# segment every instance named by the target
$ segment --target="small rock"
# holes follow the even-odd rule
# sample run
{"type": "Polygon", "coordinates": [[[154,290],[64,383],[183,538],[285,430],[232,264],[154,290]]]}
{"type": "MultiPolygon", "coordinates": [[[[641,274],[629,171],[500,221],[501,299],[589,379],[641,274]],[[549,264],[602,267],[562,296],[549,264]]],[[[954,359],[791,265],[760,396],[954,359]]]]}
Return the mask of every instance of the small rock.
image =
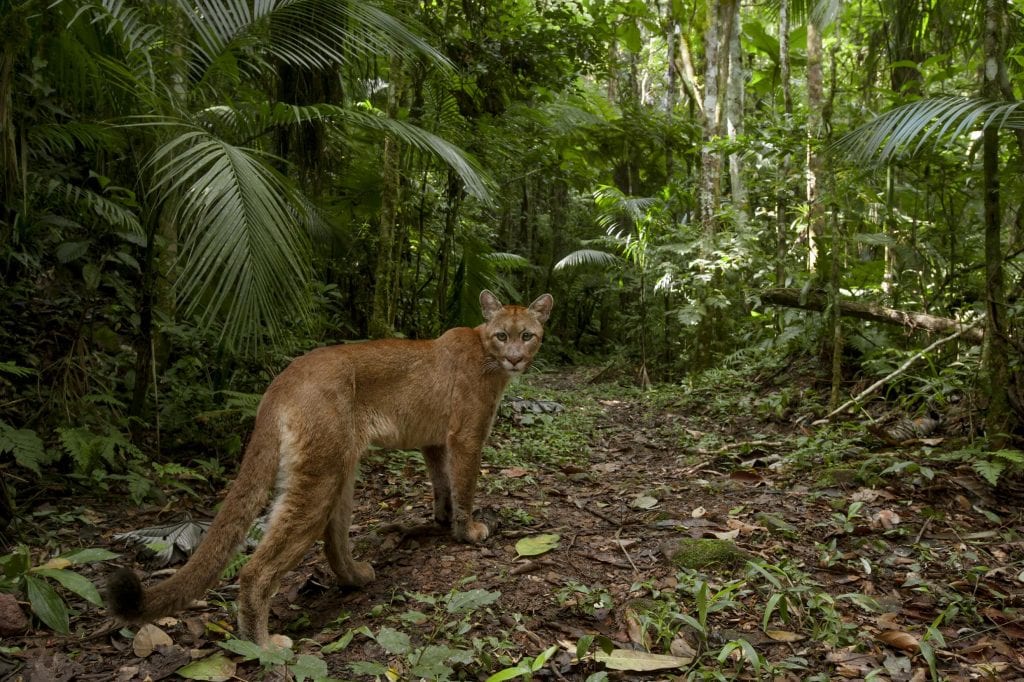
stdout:
{"type": "Polygon", "coordinates": [[[29,626],[28,620],[13,594],[4,593],[0,593],[0,635],[5,636],[14,635],[26,631],[29,626]]]}

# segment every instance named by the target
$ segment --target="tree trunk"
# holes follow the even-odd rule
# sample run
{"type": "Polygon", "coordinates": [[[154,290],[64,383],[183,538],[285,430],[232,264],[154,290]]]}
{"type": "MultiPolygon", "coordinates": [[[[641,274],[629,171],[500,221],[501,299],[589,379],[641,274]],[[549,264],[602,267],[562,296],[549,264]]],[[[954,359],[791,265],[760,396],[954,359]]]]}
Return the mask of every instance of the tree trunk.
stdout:
{"type": "MultiPolygon", "coordinates": [[[[728,69],[726,119],[727,133],[730,141],[734,142],[744,133],[744,95],[746,80],[743,66],[740,39],[740,2],[732,2],[729,41],[728,69]]],[[[748,207],[747,193],[743,177],[741,153],[733,152],[728,157],[730,176],[731,197],[737,219],[741,225],[745,223],[748,207]]]]}
{"type": "MultiPolygon", "coordinates": [[[[786,257],[788,249],[789,209],[789,177],[791,161],[790,153],[785,153],[781,165],[781,175],[779,179],[776,200],[776,249],[775,280],[776,286],[783,287],[786,282],[786,257]]],[[[789,34],[790,29],[789,16],[789,0],[780,0],[779,11],[779,63],[781,87],[783,92],[784,118],[787,126],[792,122],[792,99],[790,77],[789,34]]],[[[777,322],[781,329],[781,318],[777,322]]]]}
{"type": "Polygon", "coordinates": [[[720,193],[721,155],[714,147],[719,133],[720,52],[721,28],[720,24],[721,6],[720,0],[710,0],[708,7],[708,25],[705,35],[705,78],[702,109],[703,113],[703,121],[700,182],[698,192],[698,208],[704,235],[714,235],[717,231],[716,218],[720,193]]]}
{"type": "Polygon", "coordinates": [[[813,18],[809,18],[807,25],[807,87],[808,105],[807,128],[806,173],[806,199],[808,207],[806,240],[808,245],[807,267],[810,272],[816,272],[820,253],[820,244],[823,234],[824,211],[820,201],[819,186],[822,163],[817,147],[822,132],[823,106],[822,40],[820,30],[813,18]]]}
{"type": "MultiPolygon", "coordinates": [[[[385,135],[382,154],[382,176],[380,222],[374,282],[373,303],[368,332],[371,339],[392,336],[394,332],[395,306],[393,279],[397,271],[397,265],[394,261],[393,255],[400,197],[400,158],[397,140],[390,135],[385,135]]],[[[401,94],[401,66],[399,57],[395,56],[390,59],[389,77],[390,81],[387,104],[387,114],[389,118],[397,118],[401,94]]]]}
{"type": "MultiPolygon", "coordinates": [[[[986,434],[991,439],[993,447],[1002,447],[1017,424],[1009,397],[1009,373],[1006,313],[1006,296],[1004,284],[1000,199],[998,129],[992,124],[983,131],[983,189],[985,236],[986,309],[987,315],[982,360],[982,379],[988,399],[985,421],[986,434]]],[[[999,98],[999,74],[1002,68],[1003,52],[1002,36],[1004,3],[1000,0],[985,0],[983,37],[984,65],[983,95],[992,99],[999,98]]]]}

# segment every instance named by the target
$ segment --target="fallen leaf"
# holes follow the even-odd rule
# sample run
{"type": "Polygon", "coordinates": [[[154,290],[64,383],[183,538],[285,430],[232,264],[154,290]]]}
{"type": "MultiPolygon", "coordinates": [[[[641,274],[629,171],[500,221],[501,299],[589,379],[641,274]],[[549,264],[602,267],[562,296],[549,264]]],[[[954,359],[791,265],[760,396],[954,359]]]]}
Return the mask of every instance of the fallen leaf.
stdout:
{"type": "Polygon", "coordinates": [[[219,652],[189,664],[177,670],[176,674],[186,679],[210,682],[226,682],[234,678],[237,666],[228,656],[219,652]]]}
{"type": "Polygon", "coordinates": [[[500,475],[509,478],[520,478],[528,475],[531,473],[528,469],[521,467],[508,467],[510,468],[503,469],[499,471],[500,475]]]}
{"type": "Polygon", "coordinates": [[[729,479],[742,483],[750,485],[758,485],[764,482],[764,478],[752,470],[733,470],[729,475],[729,479]]]}
{"type": "Polygon", "coordinates": [[[885,630],[877,635],[877,638],[884,643],[899,649],[910,652],[916,652],[920,649],[919,640],[913,635],[904,631],[894,630],[885,630]]]}
{"type": "Polygon", "coordinates": [[[540,535],[525,537],[521,539],[516,543],[515,548],[519,556],[536,556],[547,552],[558,546],[560,539],[560,535],[556,534],[540,534],[540,535]]]}
{"type": "Polygon", "coordinates": [[[765,634],[774,641],[783,642],[796,642],[807,638],[806,636],[793,632],[781,630],[765,630],[765,634]]]}
{"type": "Polygon", "coordinates": [[[697,655],[697,651],[683,635],[677,634],[670,644],[669,651],[670,654],[678,657],[691,659],[697,655]]]}
{"type": "Polygon", "coordinates": [[[602,650],[595,651],[594,660],[605,665],[608,669],[626,671],[641,672],[662,670],[678,668],[688,665],[692,662],[690,658],[623,649],[615,649],[607,653],[602,650]]]}
{"type": "Polygon", "coordinates": [[[712,531],[711,535],[720,540],[733,540],[739,536],[739,529],[732,529],[734,530],[716,532],[712,531]]]}
{"type": "Polygon", "coordinates": [[[876,528],[880,527],[886,530],[891,529],[901,523],[901,518],[898,513],[890,509],[882,509],[871,517],[871,527],[876,528]]]}
{"type": "Polygon", "coordinates": [[[639,495],[630,501],[630,506],[634,508],[647,510],[653,508],[659,503],[658,499],[648,495],[639,495]]]}
{"type": "Polygon", "coordinates": [[[701,518],[705,516],[708,511],[702,506],[696,508],[691,511],[691,518],[701,518]]]}
{"type": "Polygon", "coordinates": [[[153,624],[147,624],[140,627],[132,641],[132,649],[135,655],[141,658],[146,658],[152,654],[158,646],[170,646],[173,642],[171,638],[167,633],[157,626],[153,624]]]}

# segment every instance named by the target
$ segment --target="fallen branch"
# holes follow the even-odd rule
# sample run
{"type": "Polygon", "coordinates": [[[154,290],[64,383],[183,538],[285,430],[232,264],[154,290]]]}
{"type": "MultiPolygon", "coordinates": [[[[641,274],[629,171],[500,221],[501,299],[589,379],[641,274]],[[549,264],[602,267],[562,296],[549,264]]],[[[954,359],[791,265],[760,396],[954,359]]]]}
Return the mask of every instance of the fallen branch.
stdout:
{"type": "Polygon", "coordinates": [[[821,419],[811,423],[817,425],[826,423],[834,416],[842,412],[851,406],[858,403],[865,397],[876,391],[887,382],[903,373],[916,361],[932,350],[961,336],[974,329],[974,325],[963,328],[950,336],[939,339],[909,358],[898,368],[840,406],[821,419]]]}
{"type": "MultiPolygon", "coordinates": [[[[839,300],[838,304],[841,315],[850,317],[939,333],[957,332],[965,340],[975,345],[983,342],[983,330],[955,319],[931,315],[924,313],[899,310],[868,302],[839,300]]],[[[828,297],[820,291],[813,291],[802,294],[800,290],[792,288],[776,288],[760,292],[760,299],[764,304],[789,307],[820,312],[825,310],[829,304],[828,297]]]]}

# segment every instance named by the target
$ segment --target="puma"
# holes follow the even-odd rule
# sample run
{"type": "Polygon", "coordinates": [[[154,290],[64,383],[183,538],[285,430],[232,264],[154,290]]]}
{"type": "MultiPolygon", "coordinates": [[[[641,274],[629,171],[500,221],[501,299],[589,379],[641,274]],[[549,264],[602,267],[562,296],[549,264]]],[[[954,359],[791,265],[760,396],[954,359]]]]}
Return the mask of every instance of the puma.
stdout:
{"type": "Polygon", "coordinates": [[[322,536],[327,560],[341,585],[362,586],[376,577],[371,564],[354,560],[348,540],[357,464],[369,446],[423,451],[433,488],[433,516],[438,523],[449,524],[456,540],[478,544],[489,535],[487,526],[471,518],[483,444],[490,431],[500,398],[510,378],[526,371],[542,342],[543,324],[550,316],[554,298],[544,293],[528,307],[504,305],[486,289],[479,296],[485,322],[474,328],[453,328],[435,340],[380,340],[319,348],[297,358],[273,380],[262,399],[239,473],[199,547],[187,563],[171,577],[146,589],[134,572],[123,568],[112,574],[107,587],[109,609],[121,622],[139,624],[181,611],[213,585],[267,501],[272,485],[277,490],[264,536],[240,575],[238,606],[239,636],[267,647],[269,605],[282,577],[295,566],[311,545],[322,536]]]}

